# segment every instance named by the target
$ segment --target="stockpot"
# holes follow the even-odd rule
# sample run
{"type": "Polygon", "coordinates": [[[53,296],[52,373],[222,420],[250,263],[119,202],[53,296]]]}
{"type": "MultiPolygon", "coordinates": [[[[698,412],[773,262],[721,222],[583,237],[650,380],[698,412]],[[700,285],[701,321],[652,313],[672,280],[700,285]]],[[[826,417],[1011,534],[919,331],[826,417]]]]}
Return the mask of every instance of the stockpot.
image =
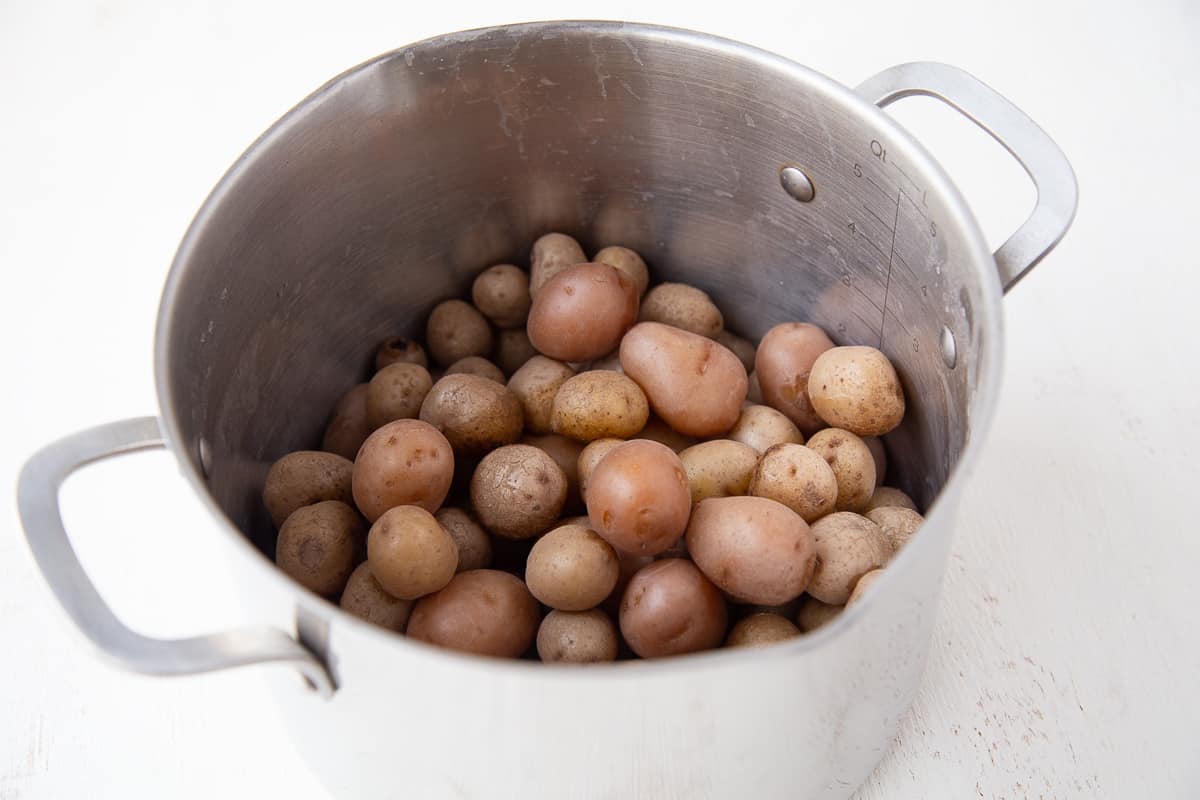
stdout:
{"type": "Polygon", "coordinates": [[[290,733],[304,759],[335,795],[344,797],[769,798],[843,797],[861,783],[888,747],[916,691],[927,654],[958,500],[997,402],[1002,353],[1001,296],[1058,242],[1073,218],[1077,188],[1068,162],[1048,136],[1007,100],[957,68],[931,62],[888,68],[853,90],[779,56],[706,34],[632,23],[548,22],[447,34],[380,56],[329,81],[270,128],[224,175],[185,235],[166,280],[154,341],[160,414],[96,427],[51,444],[29,460],[19,480],[19,506],[29,545],[50,586],[75,623],[101,651],[126,668],[153,674],[186,674],[272,661],[288,666],[268,675],[290,733]],[[695,284],[718,300],[729,329],[755,339],[782,321],[814,321],[839,342],[879,345],[896,364],[910,402],[904,425],[886,438],[893,473],[928,513],[925,524],[865,600],[813,634],[767,648],[579,668],[479,658],[434,648],[370,626],[294,582],[273,566],[273,533],[259,494],[269,463],[289,451],[313,446],[338,395],[366,376],[372,343],[394,334],[419,335],[431,304],[466,292],[475,273],[491,263],[526,260],[532,239],[549,230],[574,234],[588,251],[616,242],[642,253],[657,279],[695,284]],[[103,457],[149,447],[168,447],[209,510],[247,608],[263,626],[168,642],[138,635],[113,616],[80,566],[58,515],[57,488],[72,470],[103,457]],[[1037,206],[1018,231],[993,254],[959,192],[929,153],[880,108],[910,94],[940,98],[992,133],[1025,168],[1038,189],[1037,206]]]}

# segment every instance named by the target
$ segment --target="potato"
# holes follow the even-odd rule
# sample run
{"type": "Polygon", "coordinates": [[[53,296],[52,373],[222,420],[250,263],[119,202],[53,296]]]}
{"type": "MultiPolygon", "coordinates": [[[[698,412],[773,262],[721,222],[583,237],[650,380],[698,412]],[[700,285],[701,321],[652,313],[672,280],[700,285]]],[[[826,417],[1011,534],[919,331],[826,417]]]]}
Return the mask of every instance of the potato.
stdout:
{"type": "Polygon", "coordinates": [[[722,331],[716,338],[716,341],[734,353],[742,363],[749,374],[754,368],[756,349],[755,345],[749,341],[726,330],[722,331]]]}
{"type": "Polygon", "coordinates": [[[654,555],[671,547],[685,531],[691,508],[690,493],[686,475],[678,456],[664,445],[646,440],[634,440],[620,445],[605,455],[589,477],[586,495],[587,510],[594,530],[614,547],[631,553],[654,555]]]}
{"type": "Polygon", "coordinates": [[[446,369],[444,375],[465,374],[471,374],[491,380],[501,385],[506,385],[507,380],[500,368],[483,357],[477,356],[469,356],[455,362],[446,369]]]}
{"type": "Polygon", "coordinates": [[[748,385],[746,402],[757,404],[764,404],[761,388],[758,380],[757,373],[752,371],[748,377],[748,385]]]}
{"type": "Polygon", "coordinates": [[[541,603],[561,611],[582,611],[596,607],[611,593],[617,581],[619,572],[618,559],[612,547],[594,531],[581,525],[567,525],[553,529],[535,542],[527,560],[525,579],[530,591],[541,603]]]}
{"type": "Polygon", "coordinates": [[[755,647],[771,644],[799,636],[800,630],[785,617],[775,613],[756,613],[744,618],[734,625],[725,642],[725,647],[755,647]]]}
{"type": "Polygon", "coordinates": [[[823,602],[835,605],[845,604],[859,578],[871,570],[883,567],[891,556],[891,549],[881,529],[872,521],[855,513],[839,511],[817,520],[812,526],[812,534],[816,543],[817,565],[807,589],[810,595],[823,602]]]}
{"type": "Polygon", "coordinates": [[[597,252],[592,259],[593,262],[608,264],[628,275],[634,283],[639,297],[645,294],[649,286],[649,274],[647,266],[639,254],[628,248],[617,246],[608,246],[597,252]]]}
{"type": "Polygon", "coordinates": [[[876,348],[862,346],[834,347],[822,353],[813,364],[808,385],[812,407],[821,418],[831,426],[848,430],[860,436],[880,436],[896,428],[902,420],[905,412],[905,399],[898,375],[888,358],[876,348]]]}
{"type": "Polygon", "coordinates": [[[387,593],[397,598],[411,600],[439,590],[446,585],[455,574],[459,557],[455,541],[430,512],[417,506],[404,505],[389,509],[374,522],[367,536],[367,558],[372,574],[387,593]]]}
{"type": "Polygon", "coordinates": [[[600,359],[590,362],[588,369],[593,371],[602,370],[624,374],[624,371],[619,361],[619,350],[608,354],[600,359]]]}
{"type": "Polygon", "coordinates": [[[460,508],[441,508],[434,517],[455,542],[458,554],[456,572],[461,572],[490,567],[493,555],[491,540],[487,533],[469,513],[460,508]]]}
{"type": "Polygon", "coordinates": [[[592,441],[586,445],[580,453],[577,463],[577,472],[581,499],[586,502],[587,487],[594,469],[611,450],[624,443],[624,440],[613,438],[606,438],[592,441]]]}
{"type": "Polygon", "coordinates": [[[543,436],[523,436],[520,443],[536,447],[547,453],[563,471],[567,481],[567,499],[564,508],[571,510],[577,509],[581,500],[578,466],[579,458],[584,448],[583,443],[561,435],[552,434],[543,436]]]}
{"type": "Polygon", "coordinates": [[[366,399],[367,420],[372,430],[398,419],[414,419],[418,416],[422,403],[434,384],[426,368],[416,364],[400,362],[385,367],[377,372],[369,382],[366,399]]]}
{"type": "Polygon", "coordinates": [[[799,444],[783,443],[768,449],[757,464],[750,481],[748,494],[781,502],[809,523],[835,511],[838,494],[838,482],[833,470],[820,454],[799,444]]]}
{"type": "Polygon", "coordinates": [[[524,327],[518,329],[502,330],[498,333],[494,361],[506,375],[511,376],[522,366],[531,359],[537,356],[537,352],[530,341],[524,327]]]}
{"type": "Polygon", "coordinates": [[[531,269],[529,289],[531,296],[535,298],[545,284],[558,273],[574,265],[587,262],[584,252],[577,242],[570,236],[559,233],[548,233],[536,240],[531,251],[531,269]]]}
{"type": "Polygon", "coordinates": [[[638,321],[660,323],[684,330],[710,339],[716,339],[723,331],[723,318],[721,312],[705,292],[692,286],[679,283],[662,283],[650,290],[643,298],[638,316],[638,321]]]}
{"type": "Polygon", "coordinates": [[[507,445],[492,451],[481,460],[472,477],[470,488],[471,505],[484,527],[494,535],[509,539],[528,539],[546,531],[558,518],[566,500],[567,482],[564,472],[546,452],[528,445],[507,445]]]}
{"type": "Polygon", "coordinates": [[[678,454],[697,443],[697,439],[691,436],[687,436],[676,431],[660,418],[650,413],[645,425],[638,434],[638,438],[646,439],[658,442],[668,447],[678,454]]]}
{"type": "Polygon", "coordinates": [[[412,610],[413,601],[396,598],[387,593],[370,572],[369,564],[364,561],[351,574],[347,582],[340,601],[341,608],[351,614],[379,626],[398,632],[403,632],[412,610]]]}
{"type": "Polygon", "coordinates": [[[901,507],[881,507],[866,512],[866,517],[879,526],[888,542],[893,553],[897,552],[911,539],[923,522],[923,517],[915,511],[901,507]]]}
{"type": "Polygon", "coordinates": [[[537,633],[536,644],[539,657],[544,663],[598,663],[615,661],[618,651],[618,640],[616,628],[609,616],[599,609],[574,612],[553,610],[543,619],[537,633]]]}
{"type": "Polygon", "coordinates": [[[751,405],[743,408],[737,421],[727,434],[727,438],[749,445],[761,455],[774,445],[784,443],[804,444],[804,439],[800,431],[790,419],[781,412],[766,405],[751,405]]]}
{"type": "Polygon", "coordinates": [[[360,557],[364,527],[358,513],[346,503],[334,499],[300,507],[287,517],[279,531],[275,559],[278,566],[293,579],[317,594],[333,596],[342,590],[360,557]]]}
{"type": "Polygon", "coordinates": [[[916,504],[909,496],[902,491],[891,487],[879,486],[874,491],[869,502],[864,509],[863,514],[875,509],[885,507],[900,507],[918,511],[916,504]]]}
{"type": "Polygon", "coordinates": [[[887,464],[887,458],[885,449],[882,441],[879,437],[872,436],[862,437],[870,452],[875,463],[876,473],[875,485],[877,489],[883,482],[886,476],[887,464]]]}
{"type": "Polygon", "coordinates": [[[375,354],[375,369],[378,370],[395,363],[412,363],[428,368],[428,361],[425,351],[419,342],[405,337],[394,337],[384,340],[378,347],[375,354]]]}
{"type": "Polygon", "coordinates": [[[564,363],[537,354],[517,370],[509,380],[508,387],[518,398],[523,409],[525,424],[530,433],[550,434],[554,399],[562,385],[576,373],[564,363]]]}
{"type": "Polygon", "coordinates": [[[876,580],[883,575],[884,569],[875,569],[863,575],[856,583],[854,589],[846,603],[846,607],[850,607],[857,603],[876,580]]]}
{"type": "Polygon", "coordinates": [[[686,534],[687,547],[692,559],[709,580],[737,601],[769,605],[786,603],[803,593],[813,574],[816,550],[808,524],[798,515],[780,503],[760,497],[727,497],[702,500],[693,510],[686,534]]]}
{"type": "Polygon", "coordinates": [[[835,605],[824,603],[810,596],[806,596],[797,613],[796,622],[801,631],[809,633],[817,629],[837,617],[844,609],[844,605],[835,605]]]}
{"type": "MultiPolygon", "coordinates": [[[[614,548],[618,561],[619,570],[617,582],[609,596],[600,607],[614,618],[618,616],[620,605],[625,589],[636,573],[641,569],[656,560],[654,556],[633,554],[614,548]]],[[[585,517],[582,524],[590,527],[590,520],[585,517]]]]}
{"type": "Polygon", "coordinates": [[[789,619],[794,619],[799,609],[804,595],[782,604],[767,605],[761,604],[740,604],[740,609],[745,616],[757,613],[768,613],[783,616],[789,619]]]}
{"type": "Polygon", "coordinates": [[[582,263],[565,269],[546,282],[535,298],[528,317],[527,334],[536,349],[547,356],[567,362],[586,361],[602,357],[617,347],[623,334],[633,325],[637,317],[638,297],[636,288],[629,276],[606,264],[582,263]]]}
{"type": "Polygon", "coordinates": [[[336,404],[324,431],[321,449],[326,452],[334,453],[352,461],[362,444],[373,429],[367,419],[366,400],[368,383],[361,383],[349,390],[336,404]]]}
{"type": "Polygon", "coordinates": [[[523,328],[531,305],[528,274],[512,264],[498,264],[488,268],[478,275],[472,284],[472,301],[475,307],[496,326],[501,329],[523,328]]]}
{"type": "Polygon", "coordinates": [[[485,356],[490,353],[493,347],[492,331],[485,317],[473,306],[461,300],[450,299],[435,306],[428,319],[426,330],[426,343],[435,361],[445,367],[469,355],[485,356]]]}
{"type": "Polygon", "coordinates": [[[553,400],[551,418],[551,429],[556,433],[582,441],[591,441],[602,438],[630,438],[643,429],[649,416],[649,406],[645,395],[634,381],[622,374],[608,371],[588,371],[571,377],[562,384],[553,400]]]}
{"type": "Polygon", "coordinates": [[[729,430],[739,418],[747,387],[747,378],[744,368],[733,353],[711,340],[695,334],[655,322],[642,322],[630,330],[621,341],[620,356],[625,373],[643,389],[654,412],[675,430],[686,435],[704,438],[717,436],[729,430]]]}
{"type": "Polygon", "coordinates": [[[352,503],[351,482],[353,464],[347,459],[335,454],[315,451],[297,451],[283,456],[270,467],[264,482],[263,501],[276,528],[280,527],[293,512],[302,507],[328,500],[337,500],[347,503],[352,503]]]}
{"type": "Polygon", "coordinates": [[[760,340],[755,359],[755,369],[765,403],[787,415],[806,437],[827,426],[811,405],[808,388],[813,364],[822,353],[835,345],[819,327],[805,323],[784,323],[774,327],[760,340]]]}
{"type": "Polygon", "coordinates": [[[693,505],[707,498],[745,495],[758,462],[758,454],[746,444],[725,439],[705,442],[687,448],[679,455],[688,479],[690,493],[693,505]]]}
{"type": "Polygon", "coordinates": [[[540,610],[536,601],[520,579],[507,573],[488,569],[460,572],[441,590],[418,601],[410,617],[407,634],[411,638],[464,652],[497,657],[517,658],[527,651],[533,642],[540,620],[540,610]]]}
{"type": "Polygon", "coordinates": [[[442,434],[427,423],[416,420],[397,420],[377,429],[364,443],[353,465],[353,500],[364,516],[372,523],[390,508],[403,505],[417,505],[431,512],[436,511],[447,496],[453,477],[454,459],[450,444],[442,434]]]}
{"type": "Polygon", "coordinates": [[[524,420],[521,402],[516,394],[503,385],[477,375],[458,374],[446,376],[434,384],[420,408],[420,419],[430,424],[444,434],[457,454],[480,454],[500,445],[515,442],[520,436],[524,420]]]}
{"type": "Polygon", "coordinates": [[[626,642],[639,657],[651,658],[690,653],[716,647],[724,638],[727,622],[727,611],[724,599],[716,588],[691,562],[684,559],[664,559],[652,563],[639,570],[630,581],[622,597],[619,614],[620,630],[626,642]]]}
{"type": "Polygon", "coordinates": [[[874,460],[867,445],[855,434],[836,428],[827,428],[813,435],[806,446],[819,454],[832,468],[838,484],[836,507],[838,511],[863,511],[870,500],[875,488],[874,460]]]}

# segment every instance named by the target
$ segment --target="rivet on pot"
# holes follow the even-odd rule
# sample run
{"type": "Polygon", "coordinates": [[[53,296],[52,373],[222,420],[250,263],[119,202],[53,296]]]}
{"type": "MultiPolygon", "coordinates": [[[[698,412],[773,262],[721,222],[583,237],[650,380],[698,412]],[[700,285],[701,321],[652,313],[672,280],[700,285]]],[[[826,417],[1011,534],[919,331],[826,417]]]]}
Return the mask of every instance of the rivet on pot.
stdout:
{"type": "Polygon", "coordinates": [[[952,369],[955,367],[957,358],[956,347],[956,341],[952,332],[948,326],[943,325],[940,336],[940,351],[944,362],[948,368],[952,369]]]}
{"type": "Polygon", "coordinates": [[[205,437],[202,436],[198,438],[197,447],[198,462],[202,475],[207,479],[209,475],[211,467],[211,447],[205,437]]]}
{"type": "Polygon", "coordinates": [[[811,202],[815,195],[814,185],[807,175],[800,169],[794,166],[786,166],[780,172],[780,182],[783,189],[793,198],[802,202],[811,202]]]}

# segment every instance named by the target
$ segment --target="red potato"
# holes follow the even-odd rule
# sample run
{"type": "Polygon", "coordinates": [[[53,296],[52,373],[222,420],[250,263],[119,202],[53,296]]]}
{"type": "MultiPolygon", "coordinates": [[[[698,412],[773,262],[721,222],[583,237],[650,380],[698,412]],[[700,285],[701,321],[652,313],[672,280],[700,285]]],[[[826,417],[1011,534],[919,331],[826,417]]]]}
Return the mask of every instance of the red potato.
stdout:
{"type": "Polygon", "coordinates": [[[690,561],[675,558],[656,561],[636,572],[626,588],[620,604],[619,621],[621,633],[632,650],[644,659],[689,653],[712,648],[720,644],[725,634],[728,614],[725,601],[717,589],[690,561]]]}
{"type": "Polygon", "coordinates": [[[706,576],[736,601],[765,605],[779,605],[797,598],[808,585],[814,570],[817,553],[813,537],[808,525],[799,515],[777,501],[756,497],[727,497],[703,499],[693,511],[686,535],[687,549],[693,560],[706,576]]]}
{"type": "Polygon", "coordinates": [[[729,430],[738,420],[748,387],[747,373],[735,354],[711,339],[660,323],[642,322],[630,329],[620,343],[620,360],[626,374],[643,389],[654,412],[676,431],[685,435],[704,438],[717,436],[729,430]]]}
{"type": "Polygon", "coordinates": [[[531,342],[538,351],[552,358],[567,362],[584,362],[602,357],[616,348],[622,337],[638,317],[638,290],[628,275],[607,264],[582,263],[563,270],[547,281],[535,297],[528,318],[527,333],[531,342]]]}
{"type": "Polygon", "coordinates": [[[810,373],[817,358],[835,345],[818,326],[795,322],[776,325],[760,341],[755,358],[755,372],[758,378],[762,396],[766,404],[782,412],[791,419],[805,436],[809,436],[827,425],[818,414],[811,403],[808,390],[810,373]]]}
{"type": "Polygon", "coordinates": [[[432,513],[440,507],[449,491],[454,471],[454,457],[450,444],[443,435],[428,423],[407,419],[392,422],[375,431],[364,443],[352,468],[354,501],[365,517],[374,523],[387,509],[402,505],[417,505],[432,513]]]}
{"type": "Polygon", "coordinates": [[[586,495],[587,510],[595,531],[615,548],[632,553],[651,555],[663,552],[675,544],[685,531],[691,509],[691,497],[687,477],[679,457],[665,445],[647,440],[634,440],[617,446],[600,461],[589,477],[586,495]]]}
{"type": "Polygon", "coordinates": [[[401,599],[412,600],[438,590],[445,586],[455,574],[459,559],[458,549],[454,539],[427,510],[416,506],[406,505],[389,509],[372,525],[367,538],[367,556],[371,573],[388,594],[401,599]]]}
{"type": "Polygon", "coordinates": [[[520,579],[505,572],[487,569],[460,572],[442,589],[418,601],[409,620],[408,634],[410,638],[469,653],[498,657],[518,658],[532,645],[540,620],[540,610],[536,601],[520,579]]]}

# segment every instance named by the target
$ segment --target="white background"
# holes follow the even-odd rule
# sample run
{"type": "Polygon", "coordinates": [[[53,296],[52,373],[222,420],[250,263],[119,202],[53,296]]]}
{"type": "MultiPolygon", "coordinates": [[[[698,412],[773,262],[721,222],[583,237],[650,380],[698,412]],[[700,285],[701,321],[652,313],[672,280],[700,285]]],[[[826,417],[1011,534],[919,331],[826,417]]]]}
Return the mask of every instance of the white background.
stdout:
{"type": "MultiPolygon", "coordinates": [[[[327,797],[291,750],[263,689],[270,670],[168,680],[125,675],[100,662],[67,625],[32,566],[19,535],[11,488],[19,463],[41,443],[84,426],[155,410],[150,349],[158,294],[175,245],[207,191],[246,145],[291,105],[328,78],[370,56],[443,31],[540,18],[623,18],[703,29],[775,50],[852,85],[892,63],[928,58],[962,65],[1011,98],[1053,135],[1075,164],[1082,192],[1078,219],[1061,246],[1005,302],[1008,326],[1004,393],[985,459],[965,497],[930,668],[900,740],[859,796],[863,798],[1068,797],[1194,797],[1200,794],[1200,624],[1196,580],[1200,538],[1195,522],[1200,434],[1200,351],[1196,346],[1200,144],[1200,5],[1187,0],[1127,4],[1015,0],[986,6],[955,0],[896,3],[494,2],[159,3],[111,0],[102,3],[0,3],[0,243],[4,445],[0,450],[3,514],[0,555],[0,798],[285,796],[297,800],[327,797]]],[[[97,467],[71,481],[63,495],[67,523],[99,585],[129,621],[157,635],[198,632],[240,620],[208,523],[165,454],[157,452],[97,467]]],[[[958,178],[993,241],[1001,240],[1030,209],[1033,191],[996,146],[946,112],[910,100],[894,108],[958,178]]]]}

